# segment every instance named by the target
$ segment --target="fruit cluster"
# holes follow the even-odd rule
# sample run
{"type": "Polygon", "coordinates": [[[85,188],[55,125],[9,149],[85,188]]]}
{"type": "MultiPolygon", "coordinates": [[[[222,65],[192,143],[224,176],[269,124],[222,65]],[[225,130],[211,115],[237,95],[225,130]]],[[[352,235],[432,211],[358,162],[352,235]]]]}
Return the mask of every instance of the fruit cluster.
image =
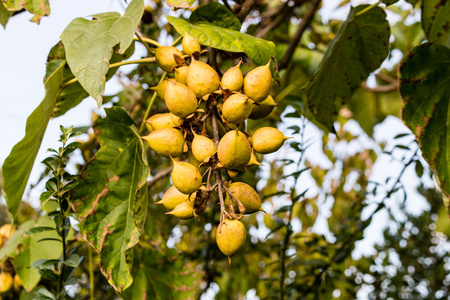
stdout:
{"type": "Polygon", "coordinates": [[[173,184],[158,203],[164,205],[169,213],[181,219],[190,219],[196,217],[205,210],[212,191],[216,191],[220,202],[220,223],[217,229],[216,239],[219,249],[230,258],[243,246],[246,236],[245,226],[239,220],[245,214],[250,214],[262,210],[260,197],[251,186],[241,182],[223,182],[222,177],[222,170],[226,170],[231,178],[235,177],[239,171],[253,165],[260,165],[254,152],[265,154],[277,151],[287,138],[276,128],[268,127],[260,128],[249,136],[244,132],[246,119],[261,119],[270,114],[277,104],[270,95],[273,83],[270,62],[252,70],[244,77],[240,69],[241,61],[222,75],[207,63],[200,61],[201,48],[199,42],[186,32],[182,41],[183,52],[174,47],[160,47],[155,50],[155,57],[159,67],[167,72],[174,72],[174,78],[162,80],[154,89],[159,97],[164,100],[170,113],[155,114],[145,121],[150,135],[143,137],[157,154],[172,159],[174,164],[171,177],[173,184]],[[188,157],[188,162],[181,160],[188,157]]]}

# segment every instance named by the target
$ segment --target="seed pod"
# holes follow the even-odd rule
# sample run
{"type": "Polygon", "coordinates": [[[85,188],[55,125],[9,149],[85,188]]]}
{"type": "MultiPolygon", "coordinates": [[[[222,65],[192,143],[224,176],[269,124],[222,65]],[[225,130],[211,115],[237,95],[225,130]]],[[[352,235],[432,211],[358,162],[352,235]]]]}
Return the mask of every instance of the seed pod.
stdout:
{"type": "Polygon", "coordinates": [[[186,162],[178,162],[174,161],[174,167],[172,173],[172,181],[174,186],[182,193],[186,194],[190,194],[196,191],[201,186],[202,182],[202,177],[198,169],[192,165],[186,162]]]}
{"type": "Polygon", "coordinates": [[[260,102],[266,99],[269,95],[272,88],[273,80],[272,75],[270,69],[270,60],[269,63],[264,66],[257,67],[251,71],[245,76],[243,86],[244,93],[250,98],[256,102],[260,102]]]}
{"type": "Polygon", "coordinates": [[[184,139],[183,135],[181,131],[174,128],[162,128],[152,132],[147,136],[142,138],[148,141],[148,145],[158,154],[164,157],[170,157],[174,158],[179,157],[183,153],[184,139]]]}
{"type": "Polygon", "coordinates": [[[174,57],[174,54],[179,56],[180,57],[184,56],[182,52],[176,48],[171,46],[162,46],[155,49],[155,58],[157,63],[160,68],[167,72],[172,72],[172,67],[176,66],[178,64],[177,63],[174,57]]]}
{"type": "Polygon", "coordinates": [[[216,71],[212,67],[207,64],[200,61],[192,60],[189,69],[187,80],[187,86],[193,91],[197,98],[201,98],[205,95],[209,94],[215,91],[219,88],[220,79],[216,71]]]}
{"type": "Polygon", "coordinates": [[[150,132],[163,128],[167,128],[174,127],[175,125],[172,121],[172,119],[170,115],[170,113],[164,113],[160,114],[156,114],[147,119],[145,122],[148,132],[150,132]]]}
{"type": "Polygon", "coordinates": [[[192,219],[194,216],[193,211],[194,213],[194,203],[188,200],[178,204],[172,211],[165,213],[173,215],[178,218],[181,219],[185,220],[192,219]]]}
{"type": "Polygon", "coordinates": [[[165,95],[167,87],[167,83],[173,79],[166,79],[164,80],[156,86],[154,87],[150,87],[150,89],[156,91],[157,95],[160,99],[165,100],[165,95]]]}
{"type": "Polygon", "coordinates": [[[222,109],[222,113],[225,120],[231,123],[235,124],[239,124],[243,122],[248,118],[252,111],[252,105],[249,99],[246,95],[242,94],[234,94],[227,98],[227,99],[223,104],[222,109]]]}
{"type": "MultiPolygon", "coordinates": [[[[249,185],[245,183],[241,182],[235,182],[230,184],[228,188],[232,192],[233,196],[237,198],[243,205],[245,208],[245,214],[251,214],[260,211],[264,211],[261,206],[261,200],[259,196],[255,190],[249,185]]],[[[229,202],[231,197],[227,193],[225,201],[225,204],[228,208],[229,202]]],[[[233,204],[235,211],[239,211],[238,203],[233,200],[233,204]]]]}
{"type": "Polygon", "coordinates": [[[203,162],[206,158],[211,156],[215,154],[217,150],[217,149],[214,142],[210,139],[204,136],[200,135],[199,135],[194,132],[194,138],[192,142],[192,153],[196,159],[197,160],[201,162],[203,162]]]}
{"type": "Polygon", "coordinates": [[[227,89],[231,91],[240,91],[242,87],[243,83],[243,76],[241,71],[240,68],[242,61],[240,61],[236,66],[231,68],[224,73],[221,80],[221,84],[222,88],[227,89]]]}
{"type": "Polygon", "coordinates": [[[230,264],[231,262],[231,257],[239,251],[243,246],[245,242],[246,238],[246,232],[244,224],[238,220],[225,219],[223,224],[217,227],[216,236],[216,242],[219,248],[224,255],[228,256],[230,264]]]}
{"type": "Polygon", "coordinates": [[[263,101],[255,104],[255,103],[256,102],[252,103],[252,111],[249,117],[251,119],[261,119],[266,117],[273,111],[274,107],[278,105],[270,95],[263,101]]]}
{"type": "Polygon", "coordinates": [[[12,228],[11,224],[6,224],[0,227],[0,238],[2,238],[6,240],[8,240],[14,232],[15,230],[16,229],[12,228]]]}
{"type": "Polygon", "coordinates": [[[278,129],[271,127],[262,127],[255,131],[251,138],[251,142],[254,150],[260,153],[265,154],[272,153],[278,150],[283,145],[285,140],[290,139],[290,138],[284,136],[278,129]]]}
{"type": "Polygon", "coordinates": [[[170,112],[170,116],[172,121],[175,125],[176,126],[182,125],[181,124],[181,118],[171,113],[170,112]]]}
{"type": "Polygon", "coordinates": [[[183,66],[175,69],[175,79],[176,81],[185,85],[187,85],[187,79],[189,68],[188,66],[183,66]]]}
{"type": "Polygon", "coordinates": [[[191,55],[192,53],[196,51],[200,52],[201,51],[201,47],[197,39],[185,32],[182,42],[183,53],[187,55],[191,55]]]}
{"type": "Polygon", "coordinates": [[[225,168],[232,169],[243,169],[247,165],[250,160],[251,156],[251,147],[245,134],[238,130],[234,130],[226,133],[222,138],[219,143],[218,148],[218,157],[220,161],[225,168]]]}
{"type": "Polygon", "coordinates": [[[3,293],[9,291],[13,285],[13,278],[10,274],[5,272],[1,272],[0,275],[0,293],[3,293]]]}
{"type": "Polygon", "coordinates": [[[171,186],[166,192],[161,200],[155,203],[156,204],[162,204],[165,208],[169,210],[173,210],[177,205],[183,202],[190,200],[192,201],[195,200],[195,193],[194,193],[190,195],[184,194],[177,190],[176,186],[171,186]]]}
{"type": "Polygon", "coordinates": [[[17,273],[16,273],[13,280],[14,289],[18,291],[19,291],[22,286],[22,282],[20,278],[17,273]]]}
{"type": "Polygon", "coordinates": [[[197,99],[193,92],[185,85],[180,83],[170,81],[167,87],[165,96],[165,100],[167,107],[171,113],[178,117],[183,118],[195,112],[197,105],[197,99]]]}

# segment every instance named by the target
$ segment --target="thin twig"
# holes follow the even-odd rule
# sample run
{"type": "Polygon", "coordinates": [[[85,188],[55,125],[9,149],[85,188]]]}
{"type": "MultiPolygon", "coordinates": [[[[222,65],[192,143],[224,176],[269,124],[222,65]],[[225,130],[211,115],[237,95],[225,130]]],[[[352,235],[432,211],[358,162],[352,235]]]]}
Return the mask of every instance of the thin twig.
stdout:
{"type": "Polygon", "coordinates": [[[311,4],[303,17],[301,22],[288,47],[278,65],[278,71],[286,67],[290,61],[304,32],[308,27],[313,18],[315,13],[319,6],[322,0],[312,0],[311,4]]]}
{"type": "Polygon", "coordinates": [[[173,166],[171,166],[161,171],[154,175],[150,181],[148,181],[147,186],[150,188],[154,183],[163,178],[169,175],[171,172],[173,168],[173,166]]]}
{"type": "Polygon", "coordinates": [[[364,81],[361,83],[361,87],[371,92],[378,93],[386,93],[390,92],[395,91],[397,90],[398,86],[397,84],[392,84],[379,86],[372,88],[368,86],[366,81],[364,81]]]}

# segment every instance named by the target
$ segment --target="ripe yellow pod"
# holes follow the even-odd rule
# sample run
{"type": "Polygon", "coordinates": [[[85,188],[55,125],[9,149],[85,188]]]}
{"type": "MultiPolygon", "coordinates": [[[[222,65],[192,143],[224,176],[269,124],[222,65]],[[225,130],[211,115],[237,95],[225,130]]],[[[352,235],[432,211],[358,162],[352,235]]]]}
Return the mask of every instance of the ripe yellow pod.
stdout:
{"type": "Polygon", "coordinates": [[[194,93],[185,85],[178,82],[170,81],[167,86],[165,97],[165,100],[167,107],[171,113],[178,117],[183,118],[195,112],[197,108],[197,99],[194,93]]]}
{"type": "Polygon", "coordinates": [[[191,194],[193,195],[184,194],[177,190],[176,186],[171,186],[166,192],[163,197],[160,201],[156,202],[156,204],[162,204],[165,208],[169,210],[173,210],[177,205],[183,202],[190,200],[195,200],[195,193],[191,194]]]}
{"type": "Polygon", "coordinates": [[[273,111],[274,107],[278,105],[270,95],[263,101],[258,103],[257,102],[252,103],[252,111],[249,117],[251,119],[261,119],[266,117],[273,111]]]}
{"type": "Polygon", "coordinates": [[[168,128],[176,126],[173,122],[170,113],[163,113],[159,114],[156,114],[147,119],[145,122],[148,132],[151,132],[160,129],[164,128],[168,128]]]}
{"type": "Polygon", "coordinates": [[[187,79],[189,68],[188,66],[183,66],[175,69],[175,79],[176,81],[185,85],[187,85],[187,79]]]}
{"type": "Polygon", "coordinates": [[[231,91],[240,91],[242,87],[243,83],[243,75],[240,69],[240,64],[241,66],[242,61],[240,61],[239,64],[234,67],[231,68],[224,73],[221,80],[221,84],[222,88],[227,89],[231,91]]]}
{"type": "Polygon", "coordinates": [[[196,51],[200,52],[201,51],[201,47],[197,39],[185,32],[182,42],[183,53],[187,54],[185,55],[190,55],[196,51]]]}
{"type": "Polygon", "coordinates": [[[182,52],[176,48],[171,46],[162,46],[155,49],[155,58],[157,63],[160,68],[167,72],[172,72],[172,67],[176,66],[178,64],[177,63],[174,57],[174,54],[179,56],[180,57],[184,56],[182,52]]]}
{"type": "Polygon", "coordinates": [[[174,80],[172,79],[166,79],[164,80],[156,86],[154,87],[150,87],[150,89],[156,91],[157,94],[160,99],[165,100],[165,91],[166,93],[167,84],[170,80],[174,80]]]}
{"type": "Polygon", "coordinates": [[[266,99],[269,95],[271,91],[273,83],[272,75],[270,69],[270,60],[267,65],[257,67],[251,71],[245,76],[243,86],[244,93],[250,98],[256,102],[260,102],[266,99]]]}
{"type": "MultiPolygon", "coordinates": [[[[233,196],[237,198],[243,205],[245,208],[245,214],[251,214],[260,211],[264,211],[261,206],[261,200],[259,196],[255,190],[249,185],[245,183],[241,182],[234,182],[229,185],[228,189],[232,192],[233,196]]],[[[231,197],[227,193],[225,201],[225,204],[228,208],[229,202],[231,197]]],[[[233,204],[235,211],[239,211],[238,204],[233,199],[233,204]]]]}
{"type": "Polygon", "coordinates": [[[262,127],[255,131],[251,138],[251,142],[254,150],[262,154],[266,154],[275,152],[283,145],[285,140],[290,139],[289,137],[285,137],[278,129],[271,127],[262,127]]]}
{"type": "Polygon", "coordinates": [[[202,184],[202,177],[198,169],[189,163],[185,162],[178,162],[174,161],[174,167],[172,172],[172,176],[171,176],[173,184],[180,192],[186,194],[190,194],[194,192],[199,189],[202,184]]]}
{"type": "Polygon", "coordinates": [[[179,157],[183,153],[184,139],[183,135],[181,131],[174,128],[162,128],[152,132],[147,136],[142,138],[148,141],[148,145],[158,154],[164,157],[170,157],[174,158],[179,157]]]}
{"type": "Polygon", "coordinates": [[[173,215],[178,218],[181,219],[185,220],[192,219],[194,216],[193,211],[194,213],[194,203],[188,200],[178,204],[172,211],[165,213],[173,215]]]}
{"type": "Polygon", "coordinates": [[[194,132],[194,138],[192,142],[192,153],[197,161],[202,162],[208,157],[209,157],[215,154],[217,150],[215,143],[210,139],[204,136],[200,135],[199,135],[194,132]]]}
{"type": "Polygon", "coordinates": [[[245,134],[238,130],[234,130],[226,133],[222,138],[219,143],[217,153],[218,151],[218,157],[220,161],[225,168],[232,169],[242,169],[247,165],[250,160],[251,156],[251,147],[245,134]]]}
{"type": "Polygon", "coordinates": [[[0,293],[2,293],[6,292],[11,289],[11,288],[13,285],[13,278],[9,273],[3,272],[1,273],[0,274],[0,293]]]}
{"type": "Polygon", "coordinates": [[[209,94],[219,89],[220,80],[217,73],[212,67],[207,64],[200,61],[193,60],[190,65],[187,80],[187,85],[194,93],[197,98],[201,98],[205,95],[209,94]]]}
{"type": "Polygon", "coordinates": [[[222,110],[222,114],[226,121],[235,124],[239,124],[245,121],[250,115],[252,111],[252,106],[251,101],[246,95],[242,94],[234,94],[227,98],[227,100],[223,103],[222,110]]]}
{"type": "Polygon", "coordinates": [[[216,242],[219,248],[224,255],[228,256],[230,263],[231,261],[231,256],[235,255],[243,246],[245,242],[246,238],[246,232],[244,224],[238,220],[225,219],[224,223],[220,226],[217,227],[216,236],[216,242]]]}

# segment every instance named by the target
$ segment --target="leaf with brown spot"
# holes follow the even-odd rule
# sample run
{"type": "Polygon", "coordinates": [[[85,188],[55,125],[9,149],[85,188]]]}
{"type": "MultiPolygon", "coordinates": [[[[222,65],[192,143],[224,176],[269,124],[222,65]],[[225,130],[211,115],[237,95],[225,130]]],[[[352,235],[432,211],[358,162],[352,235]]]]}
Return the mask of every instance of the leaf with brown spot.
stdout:
{"type": "Polygon", "coordinates": [[[446,195],[450,196],[450,105],[450,49],[440,44],[425,43],[412,49],[403,60],[399,69],[400,84],[399,89],[403,102],[402,119],[414,134],[421,147],[423,156],[437,175],[441,188],[446,195]]]}
{"type": "Polygon", "coordinates": [[[35,22],[39,24],[42,17],[50,15],[50,8],[48,0],[2,0],[4,5],[6,9],[12,12],[21,10],[25,9],[34,15],[30,21],[35,22]]]}
{"type": "Polygon", "coordinates": [[[427,0],[421,2],[422,23],[422,27],[426,35],[429,42],[436,42],[446,46],[450,48],[450,1],[446,0],[427,0]]]}
{"type": "Polygon", "coordinates": [[[106,118],[97,120],[96,128],[97,137],[102,145],[94,157],[81,172],[83,176],[72,197],[71,202],[80,223],[80,230],[85,239],[99,252],[101,263],[101,270],[112,286],[119,292],[131,285],[132,281],[131,269],[133,258],[132,249],[138,242],[147,211],[146,183],[149,173],[143,144],[135,124],[126,111],[118,107],[106,109],[106,118]]]}
{"type": "Polygon", "coordinates": [[[351,9],[350,13],[328,48],[319,67],[303,89],[305,94],[304,101],[308,110],[315,116],[312,121],[325,130],[332,131],[333,123],[342,105],[346,103],[360,84],[368,75],[379,67],[388,54],[390,30],[389,24],[386,19],[386,13],[379,7],[375,7],[359,16],[356,14],[367,7],[367,5],[361,5],[351,9]]]}

